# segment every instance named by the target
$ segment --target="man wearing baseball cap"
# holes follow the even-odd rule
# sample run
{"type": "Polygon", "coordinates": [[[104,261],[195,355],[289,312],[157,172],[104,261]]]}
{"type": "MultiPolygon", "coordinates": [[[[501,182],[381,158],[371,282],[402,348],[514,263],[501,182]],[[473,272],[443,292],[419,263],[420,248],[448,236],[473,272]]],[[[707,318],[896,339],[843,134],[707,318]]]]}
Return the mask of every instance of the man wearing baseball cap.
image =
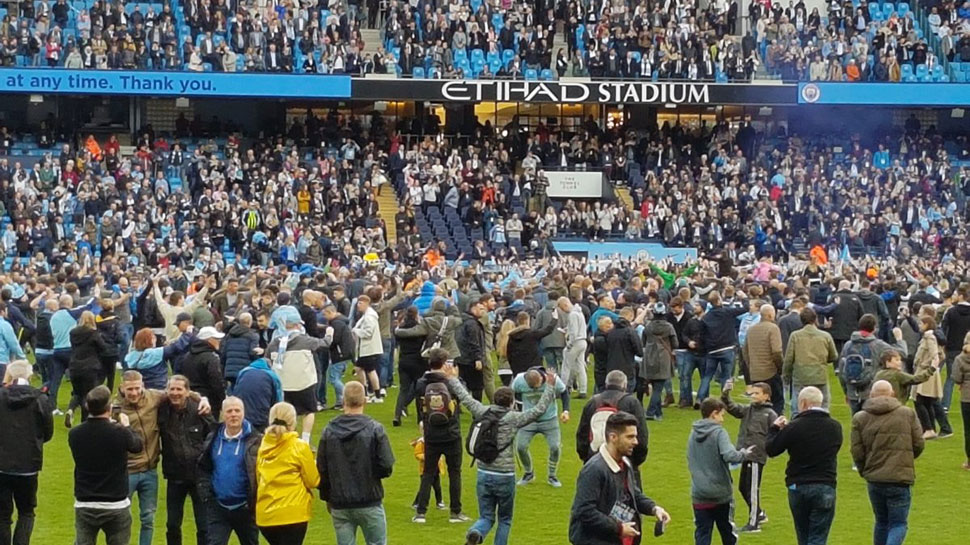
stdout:
{"type": "Polygon", "coordinates": [[[212,326],[207,326],[200,329],[189,347],[189,351],[182,364],[181,373],[188,378],[191,388],[199,394],[208,398],[215,414],[221,413],[221,405],[226,395],[225,381],[223,377],[220,358],[218,352],[220,341],[225,335],[212,326]]]}
{"type": "Polygon", "coordinates": [[[282,384],[284,400],[294,406],[298,415],[303,417],[301,438],[309,444],[318,404],[316,393],[318,381],[314,356],[314,351],[330,347],[333,337],[333,327],[327,327],[323,338],[312,337],[303,332],[303,321],[295,308],[281,308],[274,314],[279,322],[283,324],[284,329],[281,335],[271,341],[267,349],[267,354],[282,384]]]}

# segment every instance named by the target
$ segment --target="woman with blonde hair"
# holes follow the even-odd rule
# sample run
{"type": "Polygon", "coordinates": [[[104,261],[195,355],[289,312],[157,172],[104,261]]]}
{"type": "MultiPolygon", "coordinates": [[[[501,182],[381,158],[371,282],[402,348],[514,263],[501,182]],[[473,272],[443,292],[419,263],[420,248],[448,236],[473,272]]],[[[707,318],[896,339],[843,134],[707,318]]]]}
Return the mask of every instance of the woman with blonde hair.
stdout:
{"type": "Polygon", "coordinates": [[[512,370],[508,358],[508,348],[509,334],[515,327],[515,322],[509,319],[505,319],[501,324],[497,335],[496,344],[496,350],[498,354],[498,374],[503,385],[510,386],[513,376],[512,370]]]}
{"type": "Polygon", "coordinates": [[[257,480],[256,523],[269,545],[302,545],[311,515],[313,495],[311,491],[319,485],[320,477],[313,454],[308,443],[300,440],[299,434],[295,431],[297,416],[294,406],[284,401],[271,406],[268,419],[270,423],[266,430],[257,454],[257,480]]]}
{"type": "Polygon", "coordinates": [[[70,331],[71,354],[68,368],[69,376],[72,386],[72,395],[65,417],[65,424],[68,428],[72,427],[74,408],[81,407],[83,420],[87,418],[87,412],[83,402],[89,392],[100,384],[101,372],[101,364],[100,355],[106,351],[107,347],[98,331],[95,316],[91,311],[83,311],[76,327],[70,331]]]}

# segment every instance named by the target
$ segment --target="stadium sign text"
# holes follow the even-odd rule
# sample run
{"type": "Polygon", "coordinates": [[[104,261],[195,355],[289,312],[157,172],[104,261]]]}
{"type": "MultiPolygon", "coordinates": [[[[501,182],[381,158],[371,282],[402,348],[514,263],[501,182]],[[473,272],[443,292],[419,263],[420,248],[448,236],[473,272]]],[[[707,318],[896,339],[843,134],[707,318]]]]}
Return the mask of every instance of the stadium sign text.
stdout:
{"type": "Polygon", "coordinates": [[[689,104],[707,104],[711,102],[709,84],[670,82],[598,82],[592,83],[572,82],[508,81],[498,80],[494,81],[454,80],[441,83],[441,97],[451,101],[474,101],[491,100],[503,102],[607,103],[652,104],[656,103],[689,104]]]}

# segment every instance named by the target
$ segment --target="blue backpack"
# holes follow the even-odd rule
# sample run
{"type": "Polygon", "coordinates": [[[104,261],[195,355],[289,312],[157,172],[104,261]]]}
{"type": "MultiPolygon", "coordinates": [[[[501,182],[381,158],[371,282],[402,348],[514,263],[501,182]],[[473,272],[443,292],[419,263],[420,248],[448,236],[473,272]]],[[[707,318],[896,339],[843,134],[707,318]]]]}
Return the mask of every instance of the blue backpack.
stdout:
{"type": "Polygon", "coordinates": [[[875,374],[875,368],[873,364],[870,343],[851,343],[850,351],[843,359],[843,376],[847,384],[858,389],[862,389],[867,388],[872,381],[875,374]]]}

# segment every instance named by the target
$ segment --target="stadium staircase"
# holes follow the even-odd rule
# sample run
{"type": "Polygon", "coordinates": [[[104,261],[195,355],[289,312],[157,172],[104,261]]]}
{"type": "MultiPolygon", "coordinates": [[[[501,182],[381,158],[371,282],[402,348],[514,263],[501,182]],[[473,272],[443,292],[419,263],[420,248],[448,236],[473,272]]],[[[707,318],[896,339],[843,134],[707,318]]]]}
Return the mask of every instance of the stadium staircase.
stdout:
{"type": "Polygon", "coordinates": [[[378,53],[383,43],[380,36],[381,32],[379,29],[375,29],[361,28],[361,37],[365,44],[361,55],[368,56],[378,53]]]}
{"type": "Polygon", "coordinates": [[[389,244],[397,241],[396,225],[395,216],[399,207],[399,203],[393,187],[387,184],[379,195],[376,195],[376,200],[378,204],[378,215],[385,225],[387,240],[389,244]]]}
{"type": "Polygon", "coordinates": [[[628,187],[614,186],[614,191],[618,199],[623,205],[626,208],[631,210],[634,208],[633,204],[633,200],[628,187]]]}

